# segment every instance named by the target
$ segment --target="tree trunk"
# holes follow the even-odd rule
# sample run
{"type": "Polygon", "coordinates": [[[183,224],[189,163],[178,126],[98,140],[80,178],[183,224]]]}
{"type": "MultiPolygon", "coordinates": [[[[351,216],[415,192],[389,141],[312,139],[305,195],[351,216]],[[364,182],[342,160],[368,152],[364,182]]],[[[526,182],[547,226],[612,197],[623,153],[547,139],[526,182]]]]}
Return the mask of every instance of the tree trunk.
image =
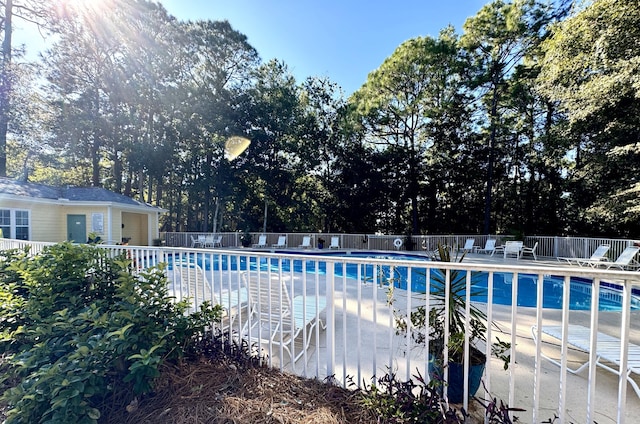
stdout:
{"type": "Polygon", "coordinates": [[[216,197],[215,200],[215,207],[213,219],[213,233],[216,234],[218,229],[217,224],[219,208],[219,197],[216,197]]]}
{"type": "Polygon", "coordinates": [[[101,187],[100,176],[100,158],[101,136],[101,132],[98,127],[98,119],[100,119],[100,97],[99,90],[96,88],[95,97],[95,110],[93,118],[93,142],[91,146],[92,177],[92,187],[101,187]]]}
{"type": "Polygon", "coordinates": [[[133,178],[131,169],[130,168],[127,174],[127,179],[125,185],[125,190],[123,194],[126,196],[131,197],[132,187],[132,180],[133,178]]]}
{"type": "Polygon", "coordinates": [[[119,152],[116,150],[113,155],[113,163],[114,161],[113,170],[114,184],[115,184],[113,188],[116,193],[122,193],[122,178],[123,172],[122,161],[120,157],[119,152]]]}
{"type": "Polygon", "coordinates": [[[491,226],[492,187],[493,185],[494,150],[495,146],[496,130],[497,109],[498,97],[498,83],[494,77],[493,88],[493,92],[490,115],[490,127],[491,125],[489,143],[486,192],[485,199],[484,224],[484,234],[490,234],[491,226]]]}
{"type": "Polygon", "coordinates": [[[263,233],[266,233],[267,226],[268,208],[268,201],[266,195],[265,197],[264,212],[263,229],[263,233]]]}
{"type": "Polygon", "coordinates": [[[159,205],[162,199],[163,189],[163,185],[162,185],[160,180],[159,179],[156,183],[156,205],[159,205]]]}
{"type": "MultiPolygon", "coordinates": [[[[153,185],[153,179],[151,175],[149,175],[148,182],[148,186],[146,203],[150,204],[152,203],[153,185]]],[[[140,196],[143,200],[144,202],[144,196],[140,196]]]]}
{"type": "Polygon", "coordinates": [[[91,154],[92,170],[92,187],[101,187],[100,180],[100,159],[99,154],[100,146],[99,137],[96,131],[94,129],[92,148],[91,154]]]}
{"type": "Polygon", "coordinates": [[[12,0],[6,0],[5,8],[4,31],[4,36],[2,48],[2,60],[0,72],[0,177],[7,177],[7,169],[6,165],[7,159],[7,150],[6,145],[9,119],[11,92],[11,80],[10,76],[11,68],[12,24],[12,9],[13,7],[12,0]]]}

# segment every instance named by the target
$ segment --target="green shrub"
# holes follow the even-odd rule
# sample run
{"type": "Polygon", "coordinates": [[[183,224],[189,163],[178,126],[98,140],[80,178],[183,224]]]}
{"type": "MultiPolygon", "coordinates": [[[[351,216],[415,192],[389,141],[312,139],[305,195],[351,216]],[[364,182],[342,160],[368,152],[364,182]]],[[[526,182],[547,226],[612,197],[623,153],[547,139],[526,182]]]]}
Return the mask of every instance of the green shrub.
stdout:
{"type": "Polygon", "coordinates": [[[3,398],[10,407],[6,423],[96,423],[101,415],[100,406],[114,394],[131,398],[150,391],[163,361],[178,359],[188,351],[195,340],[204,336],[211,323],[221,318],[221,308],[204,304],[200,312],[186,316],[187,302],[175,303],[168,295],[167,281],[162,268],[154,268],[133,276],[129,261],[123,258],[109,258],[106,250],[90,246],[80,246],[64,243],[47,248],[32,258],[23,251],[0,251],[0,300],[3,311],[0,318],[0,352],[6,354],[3,398]]]}

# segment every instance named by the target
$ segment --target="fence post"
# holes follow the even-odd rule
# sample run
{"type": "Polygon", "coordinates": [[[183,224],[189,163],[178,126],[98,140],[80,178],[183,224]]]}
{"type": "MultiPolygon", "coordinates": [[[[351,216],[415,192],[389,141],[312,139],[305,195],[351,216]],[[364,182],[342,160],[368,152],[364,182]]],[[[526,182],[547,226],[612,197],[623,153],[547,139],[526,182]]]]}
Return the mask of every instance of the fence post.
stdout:
{"type": "Polygon", "coordinates": [[[335,285],[335,264],[332,262],[326,262],[326,326],[327,365],[327,376],[333,376],[335,373],[335,307],[334,303],[335,285]]]}

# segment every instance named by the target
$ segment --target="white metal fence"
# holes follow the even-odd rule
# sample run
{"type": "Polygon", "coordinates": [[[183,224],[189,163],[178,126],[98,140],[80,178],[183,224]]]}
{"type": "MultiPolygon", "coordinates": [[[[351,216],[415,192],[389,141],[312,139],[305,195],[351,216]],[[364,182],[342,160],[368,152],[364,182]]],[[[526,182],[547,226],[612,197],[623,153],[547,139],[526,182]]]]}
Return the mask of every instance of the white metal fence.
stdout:
{"type": "MultiPolygon", "coordinates": [[[[425,346],[412,342],[411,333],[419,330],[408,325],[408,338],[398,333],[394,317],[398,314],[407,315],[420,305],[429,310],[430,275],[438,270],[459,270],[465,274],[469,293],[477,275],[485,275],[488,289],[486,302],[477,302],[494,326],[489,327],[487,341],[503,340],[511,343],[509,367],[505,372],[502,360],[489,359],[483,380],[487,398],[496,396],[509,404],[527,410],[516,414],[524,422],[541,422],[557,414],[562,422],[593,422],[607,416],[614,422],[634,422],[640,412],[640,393],[636,396],[631,383],[640,371],[611,373],[600,367],[596,349],[598,332],[606,333],[622,340],[618,359],[623,371],[640,353],[629,350],[629,341],[640,346],[639,299],[634,291],[640,284],[640,273],[587,268],[541,266],[532,261],[443,263],[416,259],[364,258],[356,255],[326,256],[317,251],[278,253],[265,251],[121,246],[99,246],[131,259],[137,270],[165,262],[171,289],[177,298],[204,299],[225,305],[228,315],[226,331],[253,341],[262,340],[262,352],[268,355],[269,365],[319,379],[332,376],[347,387],[350,380],[357,385],[370,384],[373,378],[391,371],[405,380],[417,374],[428,376],[428,354],[425,346]],[[303,325],[297,338],[292,338],[295,325],[276,313],[266,327],[259,325],[247,284],[277,288],[280,299],[287,295],[302,302],[292,302],[292,317],[314,317],[327,327],[319,326],[314,331],[303,325]],[[560,340],[545,338],[541,328],[550,325],[560,325],[566,335],[571,323],[590,328],[590,339],[586,341],[587,354],[574,349],[565,337],[560,340]],[[575,292],[586,292],[593,295],[589,302],[578,304],[583,310],[569,309],[575,292]],[[569,372],[570,365],[580,361],[589,363],[587,369],[577,376],[569,372]],[[496,298],[503,295],[517,300],[513,306],[495,304],[496,298]],[[178,274],[179,265],[201,269],[203,273],[178,274]],[[601,307],[617,301],[619,310],[605,312],[601,307]],[[556,301],[558,309],[543,308],[544,301],[556,301]],[[543,358],[543,354],[558,359],[559,368],[543,358]],[[276,327],[283,329],[273,337],[266,337],[276,327]],[[526,300],[520,294],[530,288],[526,300]],[[531,302],[533,306],[520,306],[515,304],[531,302]],[[620,288],[614,292],[609,289],[612,284],[620,288]],[[546,291],[557,290],[555,298],[546,291]],[[572,291],[578,280],[580,289],[572,291]]],[[[570,251],[581,257],[600,241],[559,244],[559,238],[539,238],[540,243],[554,249],[560,254],[570,251]]],[[[368,236],[369,249],[380,249],[386,239],[368,236]]],[[[0,238],[0,248],[22,247],[25,243],[0,238]]],[[[343,235],[341,241],[345,246],[363,240],[343,235]]],[[[30,243],[33,253],[41,250],[46,243],[30,243]]],[[[261,309],[274,307],[273,300],[263,301],[261,309]]],[[[289,245],[303,242],[289,235],[289,245]]],[[[491,345],[481,347],[491,358],[491,345]]],[[[458,236],[462,242],[468,236],[458,236]]]]}
{"type": "MultiPolygon", "coordinates": [[[[463,246],[468,238],[474,238],[476,246],[484,247],[487,239],[497,239],[497,246],[514,237],[507,235],[414,235],[410,237],[403,235],[320,233],[251,233],[253,243],[257,243],[259,235],[264,234],[267,238],[267,247],[275,244],[280,236],[286,236],[286,248],[290,249],[300,247],[305,236],[311,236],[311,246],[318,247],[318,240],[324,240],[324,248],[328,247],[332,237],[337,237],[341,249],[404,251],[417,251],[434,250],[438,244],[453,246],[463,246]]],[[[634,244],[640,244],[639,240],[577,237],[541,236],[528,236],[524,238],[524,245],[531,247],[538,241],[537,255],[543,257],[576,257],[580,258],[589,257],[599,245],[606,244],[610,246],[609,255],[613,260],[627,247],[634,244]]],[[[161,239],[166,247],[192,247],[199,236],[214,236],[212,233],[167,232],[161,234],[161,239]]],[[[235,232],[215,234],[222,237],[222,247],[241,247],[241,233],[235,232]]]]}

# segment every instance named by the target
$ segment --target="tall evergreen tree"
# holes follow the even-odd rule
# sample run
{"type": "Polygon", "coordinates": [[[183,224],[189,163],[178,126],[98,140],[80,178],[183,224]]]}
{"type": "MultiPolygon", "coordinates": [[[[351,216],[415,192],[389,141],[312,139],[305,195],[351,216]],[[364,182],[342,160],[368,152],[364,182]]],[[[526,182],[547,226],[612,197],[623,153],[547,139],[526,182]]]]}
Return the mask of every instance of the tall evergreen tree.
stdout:
{"type": "MultiPolygon", "coordinates": [[[[0,4],[0,33],[2,37],[0,64],[0,177],[7,177],[7,134],[11,128],[11,122],[17,114],[12,113],[12,106],[14,93],[13,86],[16,75],[15,55],[13,41],[14,20],[26,22],[41,29],[48,27],[51,21],[53,2],[49,0],[2,0],[0,4]]],[[[20,56],[22,51],[18,51],[20,56]]]]}
{"type": "Polygon", "coordinates": [[[640,211],[637,205],[640,182],[636,176],[640,171],[640,150],[637,142],[640,137],[640,86],[637,76],[640,72],[640,1],[597,0],[576,11],[572,16],[555,26],[551,38],[544,44],[545,56],[539,81],[541,91],[553,101],[557,101],[569,120],[574,150],[575,166],[572,170],[572,186],[568,193],[575,208],[580,215],[570,230],[574,232],[615,235],[632,235],[640,231],[638,219],[640,211]]]}
{"type": "Polygon", "coordinates": [[[531,48],[536,46],[540,40],[540,32],[548,21],[544,8],[537,0],[517,0],[510,2],[495,0],[482,8],[475,16],[468,19],[463,26],[464,32],[460,43],[469,53],[475,62],[477,71],[475,82],[478,92],[481,96],[486,112],[488,128],[487,141],[487,163],[486,186],[483,233],[488,234],[492,231],[491,219],[492,199],[496,174],[496,159],[501,156],[501,148],[508,138],[508,131],[501,121],[500,103],[507,86],[506,81],[531,48]]]}

